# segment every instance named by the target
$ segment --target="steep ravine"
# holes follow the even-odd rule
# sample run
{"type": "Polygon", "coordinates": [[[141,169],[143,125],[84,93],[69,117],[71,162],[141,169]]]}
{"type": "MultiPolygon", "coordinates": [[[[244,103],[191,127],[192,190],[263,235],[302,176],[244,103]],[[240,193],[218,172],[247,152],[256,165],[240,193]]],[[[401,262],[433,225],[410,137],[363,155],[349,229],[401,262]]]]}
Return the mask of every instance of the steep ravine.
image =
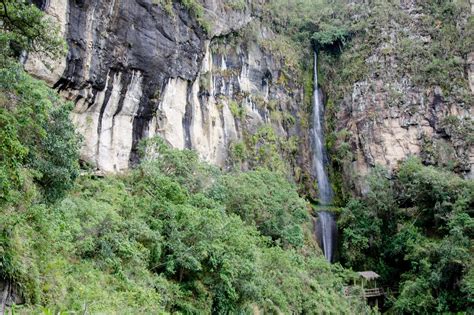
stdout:
{"type": "MultiPolygon", "coordinates": [[[[366,290],[357,297],[346,286],[358,283],[352,270],[373,270],[381,275],[378,285],[391,288],[380,310],[397,313],[469,312],[471,291],[472,219],[469,215],[473,204],[474,124],[472,110],[474,91],[474,42],[470,38],[474,0],[446,2],[414,0],[389,1],[313,1],[220,0],[30,0],[59,24],[68,49],[66,57],[54,61],[16,47],[18,37],[7,38],[7,53],[13,64],[4,64],[2,122],[7,127],[4,161],[0,179],[10,179],[2,187],[2,236],[1,313],[13,304],[24,304],[25,309],[82,310],[92,312],[139,312],[226,313],[239,312],[268,313],[365,313],[366,290]],[[148,147],[153,159],[141,159],[142,143],[160,137],[148,147]],[[47,82],[52,89],[30,75],[47,82]],[[83,141],[74,136],[76,128],[83,141]]],[[[35,7],[23,6],[39,15],[35,7]]]]}
{"type": "MultiPolygon", "coordinates": [[[[204,20],[209,21],[208,34],[188,9],[175,2],[171,13],[149,0],[120,1],[51,1],[38,1],[40,6],[60,24],[69,48],[68,57],[45,66],[35,55],[29,56],[26,69],[59,90],[63,96],[75,103],[72,117],[84,140],[81,152],[82,160],[98,170],[112,172],[126,169],[138,161],[138,142],[158,134],[174,147],[195,149],[203,159],[222,167],[232,166],[232,151],[235,146],[252,144],[258,149],[266,139],[250,139],[264,128],[270,127],[278,138],[293,144],[277,146],[299,181],[306,181],[305,191],[310,191],[314,165],[310,152],[310,128],[306,122],[311,114],[304,101],[302,77],[284,71],[284,63],[261,44],[266,40],[274,38],[272,31],[260,23],[249,3],[237,9],[216,0],[203,1],[205,12],[204,20]]],[[[346,131],[346,139],[338,138],[334,146],[329,148],[329,154],[336,154],[341,141],[349,144],[352,155],[339,170],[344,174],[347,183],[377,164],[393,169],[408,155],[420,155],[426,164],[444,164],[454,161],[454,171],[471,177],[474,158],[472,142],[457,131],[472,126],[472,106],[461,101],[458,96],[465,92],[450,95],[437,86],[422,86],[414,83],[413,74],[403,71],[403,63],[393,49],[404,40],[397,33],[401,26],[397,20],[387,24],[377,26],[382,35],[362,64],[366,71],[343,95],[335,93],[331,82],[323,82],[322,88],[337,110],[327,113],[335,120],[334,127],[337,132],[346,131]],[[457,117],[456,124],[449,125],[451,117],[457,117]]],[[[400,4],[400,11],[408,22],[402,32],[416,43],[429,46],[433,40],[422,33],[420,24],[425,13],[415,1],[400,4]]],[[[363,48],[364,37],[353,38],[352,48],[341,52],[343,57],[363,48]]],[[[472,54],[466,58],[466,77],[461,80],[469,82],[472,94],[472,54]]],[[[241,154],[241,168],[251,167],[252,161],[248,154],[241,154]]],[[[358,191],[364,190],[360,183],[354,183],[358,191]]],[[[323,59],[323,72],[329,64],[323,59]]]]}

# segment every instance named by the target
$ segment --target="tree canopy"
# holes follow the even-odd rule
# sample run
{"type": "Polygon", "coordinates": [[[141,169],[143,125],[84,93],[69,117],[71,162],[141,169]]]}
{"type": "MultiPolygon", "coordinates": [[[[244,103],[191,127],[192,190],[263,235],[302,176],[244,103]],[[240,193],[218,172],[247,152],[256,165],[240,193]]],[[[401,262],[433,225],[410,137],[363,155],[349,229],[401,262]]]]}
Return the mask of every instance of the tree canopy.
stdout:
{"type": "Polygon", "coordinates": [[[3,57],[8,56],[19,56],[23,53],[30,52],[39,52],[50,57],[56,58],[65,53],[65,43],[61,36],[59,27],[36,6],[27,0],[0,0],[0,48],[0,53],[3,57]]]}
{"type": "Polygon", "coordinates": [[[423,166],[418,159],[412,158],[404,162],[392,180],[381,170],[373,171],[369,178],[370,192],[365,198],[351,200],[343,210],[340,220],[342,234],[341,255],[346,265],[358,270],[375,269],[379,271],[386,285],[393,287],[399,285],[399,295],[391,304],[394,311],[401,313],[422,313],[457,312],[472,310],[473,284],[472,280],[474,223],[472,211],[474,207],[474,181],[463,179],[449,171],[423,166]]]}

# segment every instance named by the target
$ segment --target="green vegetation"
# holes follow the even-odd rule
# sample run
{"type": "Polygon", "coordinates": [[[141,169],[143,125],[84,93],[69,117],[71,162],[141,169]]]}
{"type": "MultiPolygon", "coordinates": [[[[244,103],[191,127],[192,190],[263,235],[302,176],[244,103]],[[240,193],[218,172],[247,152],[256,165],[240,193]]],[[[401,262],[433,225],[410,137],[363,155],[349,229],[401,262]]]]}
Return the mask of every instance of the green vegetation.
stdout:
{"type": "MultiPolygon", "coordinates": [[[[346,2],[341,0],[332,1],[326,0],[311,1],[307,0],[286,1],[282,0],[273,0],[266,3],[261,9],[262,21],[275,32],[275,37],[262,41],[262,46],[284,62],[286,72],[297,76],[300,82],[304,81],[305,69],[312,69],[312,57],[313,49],[341,50],[345,44],[357,30],[350,15],[358,11],[359,5],[348,6],[346,2]]],[[[310,94],[311,89],[304,92],[310,94]]]]}
{"type": "Polygon", "coordinates": [[[198,1],[196,0],[179,0],[179,1],[190,13],[197,21],[204,31],[208,34],[211,32],[211,25],[209,21],[205,19],[204,12],[204,8],[202,4],[198,1]]]}
{"type": "Polygon", "coordinates": [[[230,100],[229,103],[229,108],[231,112],[234,117],[239,119],[242,120],[245,118],[245,115],[246,111],[244,106],[238,104],[237,101],[233,100],[230,100]]]}
{"type": "Polygon", "coordinates": [[[2,228],[1,249],[2,278],[19,284],[29,305],[22,310],[26,312],[37,310],[36,305],[45,306],[54,311],[125,312],[146,312],[221,313],[248,311],[253,307],[272,312],[277,310],[286,313],[311,311],[314,307],[327,312],[348,312],[352,307],[365,308],[361,301],[350,302],[341,296],[343,281],[347,274],[327,264],[322,256],[317,255],[310,238],[305,238],[303,224],[307,219],[306,204],[298,195],[294,186],[280,174],[263,170],[246,173],[224,174],[209,165],[199,163],[195,152],[172,150],[158,140],[153,146],[148,143],[148,150],[161,158],[146,160],[135,170],[127,174],[98,179],[92,175],[82,176],[68,196],[52,205],[33,203],[18,205],[28,210],[22,211],[16,207],[3,208],[0,224],[2,228]]]}
{"type": "Polygon", "coordinates": [[[319,0],[315,1],[303,0],[290,1],[278,0],[268,2],[265,8],[265,18],[272,24],[276,31],[290,35],[292,39],[306,44],[306,47],[311,42],[318,47],[331,46],[340,42],[344,43],[352,31],[350,23],[350,19],[346,19],[350,12],[350,8],[345,1],[337,1],[319,0]]]}
{"type": "MultiPolygon", "coordinates": [[[[210,34],[212,25],[205,17],[204,12],[204,8],[201,2],[197,0],[152,0],[152,4],[161,6],[165,10],[168,15],[175,17],[175,13],[173,5],[174,3],[178,3],[182,5],[190,14],[194,18],[205,33],[210,34]]],[[[233,0],[231,3],[231,8],[239,9],[239,0],[235,0],[235,5],[233,0]],[[233,3],[235,8],[232,5],[233,3]]]]}
{"type": "MultiPolygon", "coordinates": [[[[40,52],[45,55],[53,58],[61,55],[65,52],[66,46],[59,34],[59,28],[51,21],[43,16],[42,12],[28,1],[18,0],[0,0],[0,19],[2,23],[0,26],[0,56],[19,56],[23,51],[36,52],[40,52]]],[[[5,62],[3,58],[0,63],[5,62]]]]}
{"type": "Polygon", "coordinates": [[[63,42],[55,37],[58,31],[47,19],[42,18],[42,13],[37,8],[22,1],[2,1],[0,15],[2,23],[0,37],[2,50],[0,54],[0,206],[23,201],[26,199],[52,201],[59,199],[67,189],[71,188],[78,171],[78,141],[73,126],[68,117],[70,106],[61,101],[59,97],[42,82],[32,79],[14,60],[23,50],[27,50],[47,53],[49,57],[57,56],[62,52],[63,42]]]}
{"type": "Polygon", "coordinates": [[[246,222],[250,224],[255,224],[261,233],[271,237],[273,241],[286,247],[290,245],[297,247],[301,247],[303,243],[302,225],[309,220],[304,200],[300,198],[295,189],[294,185],[290,184],[287,179],[278,173],[263,169],[246,173],[238,173],[226,176],[224,180],[227,189],[227,193],[222,201],[229,212],[237,214],[246,222]]]}
{"type": "MultiPolygon", "coordinates": [[[[0,204],[0,281],[16,286],[26,304],[14,307],[17,313],[54,313],[77,312],[100,313],[218,313],[250,313],[256,309],[271,313],[308,313],[317,309],[325,312],[342,313],[354,310],[365,311],[365,302],[356,299],[348,300],[342,296],[343,285],[351,273],[337,266],[330,266],[318,252],[307,224],[306,202],[298,196],[295,186],[280,172],[261,169],[246,173],[237,172],[227,174],[199,161],[195,152],[172,150],[157,139],[146,142],[143,162],[134,170],[124,174],[102,178],[86,173],[78,177],[78,140],[68,116],[69,105],[62,103],[57,94],[42,83],[30,77],[15,60],[17,54],[14,49],[22,29],[11,28],[1,34],[11,49],[3,50],[0,81],[0,162],[1,197],[0,204]]],[[[39,11],[21,2],[8,2],[12,9],[25,14],[33,12],[32,21],[43,21],[39,11]]],[[[269,130],[261,134],[278,140],[269,130]]]]}
{"type": "MultiPolygon", "coordinates": [[[[386,285],[399,288],[399,295],[390,300],[387,306],[393,313],[472,312],[473,294],[472,248],[473,230],[472,210],[474,203],[472,181],[464,180],[449,172],[421,165],[418,160],[407,160],[391,180],[383,170],[376,168],[368,179],[370,190],[364,198],[354,198],[354,180],[358,175],[352,173],[353,156],[351,134],[346,130],[338,130],[337,114],[345,97],[353,92],[355,83],[380,77],[383,82],[381,93],[388,95],[386,103],[392,106],[403,106],[406,99],[390,85],[403,79],[417,86],[428,98],[434,87],[439,86],[447,102],[467,106],[473,102],[465,72],[466,55],[473,51],[473,27],[469,1],[417,1],[418,15],[407,11],[399,1],[370,1],[370,8],[365,3],[349,5],[342,1],[276,1],[267,3],[263,18],[284,41],[265,46],[276,51],[288,51],[295,47],[299,49],[298,54],[287,54],[292,60],[288,64],[292,70],[297,64],[303,69],[300,73],[310,72],[312,66],[309,62],[313,47],[319,50],[320,83],[327,96],[326,111],[327,144],[333,164],[330,174],[336,196],[335,205],[345,206],[340,217],[342,236],[341,253],[343,264],[356,270],[375,270],[381,274],[386,285]]],[[[468,146],[472,143],[472,121],[448,115],[441,123],[449,137],[468,146]]],[[[425,145],[432,153],[434,162],[453,170],[458,166],[452,159],[453,149],[443,147],[444,142],[437,143],[436,153],[432,142],[425,145]]],[[[300,80],[305,86],[305,99],[310,100],[312,86],[309,74],[300,80]]]]}
{"type": "Polygon", "coordinates": [[[321,69],[328,79],[324,85],[331,98],[338,100],[348,93],[355,82],[362,80],[370,73],[375,73],[393,78],[409,77],[415,85],[427,87],[441,86],[445,93],[453,94],[459,101],[467,103],[472,102],[471,95],[467,91],[467,81],[463,73],[464,60],[467,54],[474,49],[472,19],[467,16],[470,9],[469,1],[420,1],[418,9],[423,13],[416,18],[406,10],[402,9],[400,3],[396,1],[372,1],[370,9],[363,5],[355,10],[346,10],[346,23],[350,23],[348,28],[351,35],[350,41],[344,41],[344,49],[341,54],[334,54],[334,50],[325,49],[321,57],[321,69]],[[389,27],[398,28],[401,24],[410,26],[394,34],[387,31],[389,27]],[[399,66],[395,67],[389,66],[392,59],[399,66]]]}
{"type": "Polygon", "coordinates": [[[393,179],[389,180],[386,173],[380,169],[375,169],[368,179],[370,191],[365,198],[351,200],[343,210],[339,223],[342,231],[341,253],[344,263],[348,266],[358,270],[377,270],[382,275],[385,286],[398,287],[399,295],[394,297],[389,305],[395,313],[420,313],[473,312],[473,254],[474,220],[471,213],[474,206],[474,181],[464,180],[452,173],[431,167],[422,166],[419,160],[412,158],[403,163],[393,179]]]}
{"type": "MultiPolygon", "coordinates": [[[[25,51],[35,51],[55,58],[64,51],[64,42],[57,37],[59,30],[46,19],[40,11],[26,1],[0,0],[0,282],[16,285],[26,304],[14,307],[18,313],[108,313],[249,314],[253,312],[293,314],[312,313],[367,313],[363,299],[343,297],[343,288],[355,275],[338,264],[330,265],[323,258],[313,239],[309,205],[299,195],[289,173],[298,151],[299,138],[279,136],[271,125],[260,126],[254,133],[244,132],[244,140],[230,145],[230,162],[235,168],[227,173],[200,161],[194,151],[171,149],[158,138],[143,143],[143,162],[131,171],[102,178],[86,171],[79,177],[78,152],[80,141],[68,116],[71,105],[63,102],[56,93],[24,72],[16,60],[25,51]]],[[[355,197],[342,174],[350,173],[353,158],[348,130],[340,130],[326,137],[336,167],[331,170],[337,205],[345,205],[340,211],[339,223],[341,228],[340,256],[344,266],[355,270],[372,269],[381,274],[383,284],[398,289],[385,306],[394,313],[474,312],[473,235],[474,184],[445,170],[423,166],[418,159],[407,159],[391,177],[378,166],[367,179],[369,190],[364,197],[355,197]]],[[[336,130],[337,103],[357,81],[364,79],[374,65],[367,62],[375,46],[384,57],[392,56],[403,61],[394,75],[411,74],[413,82],[424,87],[439,86],[461,103],[469,104],[472,97],[465,93],[462,57],[472,50],[472,28],[459,28],[457,21],[464,19],[467,1],[420,1],[421,9],[428,13],[418,21],[423,32],[429,32],[431,43],[402,32],[394,42],[382,36],[382,29],[392,22],[409,23],[408,15],[399,9],[397,2],[373,1],[371,11],[359,5],[348,6],[342,1],[274,0],[259,8],[262,22],[276,32],[275,38],[260,43],[285,65],[276,81],[288,87],[293,73],[301,76],[306,92],[299,117],[301,126],[306,129],[312,84],[310,55],[315,46],[321,53],[321,79],[327,92],[328,129],[336,130]]],[[[441,124],[449,136],[472,143],[472,120],[447,115],[441,124]]],[[[295,117],[279,110],[276,102],[255,98],[256,104],[270,109],[272,122],[294,125],[295,117]]],[[[179,0],[206,31],[210,32],[201,2],[194,0],[179,0]]],[[[238,102],[230,100],[229,107],[234,116],[243,120],[245,112],[238,102]]],[[[225,2],[230,9],[246,10],[246,1],[234,0],[225,2]]],[[[173,12],[173,0],[157,0],[169,13],[173,12]]],[[[209,86],[209,73],[201,77],[201,90],[209,86]]],[[[435,153],[434,142],[425,141],[426,150],[435,153]]],[[[393,102],[400,96],[394,91],[393,102]]],[[[297,177],[300,170],[292,166],[297,177]]]]}
{"type": "Polygon", "coordinates": [[[226,0],[225,2],[231,9],[236,10],[244,11],[245,10],[247,6],[246,5],[246,1],[244,0],[226,0]]]}
{"type": "Polygon", "coordinates": [[[271,124],[264,124],[257,129],[254,134],[244,133],[244,141],[231,144],[230,149],[230,163],[237,169],[241,169],[245,162],[245,169],[257,169],[262,167],[272,171],[279,172],[283,174],[290,174],[289,168],[294,161],[298,150],[299,141],[297,137],[293,136],[288,138],[283,136],[278,136],[271,124]]]}

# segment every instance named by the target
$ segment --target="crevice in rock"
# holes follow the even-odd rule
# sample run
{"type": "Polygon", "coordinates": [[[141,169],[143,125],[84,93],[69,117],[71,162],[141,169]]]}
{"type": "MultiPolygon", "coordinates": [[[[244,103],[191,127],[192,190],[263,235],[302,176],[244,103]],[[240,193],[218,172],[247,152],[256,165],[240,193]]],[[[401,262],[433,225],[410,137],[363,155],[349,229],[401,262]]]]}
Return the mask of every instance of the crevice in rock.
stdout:
{"type": "Polygon", "coordinates": [[[98,121],[97,133],[99,138],[99,143],[100,141],[100,135],[102,131],[102,120],[107,106],[112,93],[114,83],[115,79],[115,74],[112,70],[109,74],[109,77],[104,99],[104,100],[101,106],[99,114],[98,121]]]}
{"type": "Polygon", "coordinates": [[[193,83],[192,85],[191,82],[188,82],[187,89],[187,99],[186,103],[185,112],[182,123],[183,124],[185,148],[192,149],[191,132],[190,128],[191,126],[193,113],[192,112],[193,83]]]}

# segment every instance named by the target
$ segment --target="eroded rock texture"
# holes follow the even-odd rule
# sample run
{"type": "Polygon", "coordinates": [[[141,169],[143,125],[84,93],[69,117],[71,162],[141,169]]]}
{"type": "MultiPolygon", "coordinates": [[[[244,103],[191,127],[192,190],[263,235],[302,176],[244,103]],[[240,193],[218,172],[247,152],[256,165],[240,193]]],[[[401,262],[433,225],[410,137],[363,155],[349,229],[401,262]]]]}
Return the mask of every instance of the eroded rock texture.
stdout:
{"type": "MultiPolygon", "coordinates": [[[[410,156],[420,156],[425,164],[432,165],[446,166],[467,177],[474,177],[474,149],[472,137],[473,119],[472,94],[474,94],[473,79],[474,72],[472,54],[463,60],[463,56],[449,56],[458,59],[465,64],[465,73],[456,78],[457,82],[454,90],[447,94],[440,86],[416,83],[414,78],[417,74],[416,69],[405,66],[407,61],[400,58],[396,49],[405,38],[416,44],[407,48],[407,52],[416,55],[416,50],[429,48],[433,40],[421,25],[427,13],[421,8],[420,1],[401,1],[400,12],[405,15],[405,24],[401,25],[394,20],[381,27],[378,46],[372,48],[370,56],[364,61],[369,71],[365,78],[353,84],[351,93],[347,94],[341,104],[337,119],[338,130],[347,129],[351,135],[350,142],[354,156],[352,168],[347,173],[366,174],[370,168],[378,164],[386,167],[390,170],[396,169],[399,162],[410,156]]],[[[457,28],[464,28],[470,13],[467,9],[461,20],[457,22],[457,28]]]]}
{"type": "Polygon", "coordinates": [[[160,104],[160,94],[165,91],[170,78],[180,78],[189,82],[196,77],[203,56],[202,51],[204,35],[201,29],[188,14],[186,10],[179,8],[175,10],[177,16],[171,16],[149,1],[70,1],[67,37],[69,46],[66,69],[62,77],[55,85],[68,98],[76,103],[73,119],[85,139],[82,157],[103,171],[114,171],[127,168],[130,162],[136,159],[135,152],[139,140],[147,136],[150,131],[150,124],[160,104]]]}
{"type": "MultiPolygon", "coordinates": [[[[296,113],[299,101],[302,97],[302,89],[296,85],[293,89],[276,83],[282,66],[254,42],[240,42],[222,52],[220,41],[228,34],[247,26],[252,20],[249,7],[233,9],[223,1],[209,0],[203,1],[206,19],[211,24],[208,34],[181,4],[174,3],[171,13],[150,0],[68,1],[53,0],[38,5],[60,23],[69,47],[69,52],[66,60],[45,67],[39,58],[31,57],[25,67],[32,73],[53,85],[64,96],[76,104],[72,118],[83,137],[82,159],[102,171],[121,171],[137,161],[137,148],[140,140],[159,134],[175,148],[193,148],[207,161],[222,166],[226,166],[230,144],[243,140],[244,131],[253,132],[261,125],[271,123],[268,110],[258,105],[277,98],[281,104],[279,109],[296,113]],[[244,116],[235,114],[235,106],[244,116]]],[[[297,132],[295,128],[284,128],[281,122],[273,123],[279,135],[286,137],[297,132]]],[[[263,32],[259,37],[272,36],[263,32]]]]}
{"type": "MultiPolygon", "coordinates": [[[[282,72],[282,61],[263,48],[261,42],[273,36],[252,14],[248,0],[244,8],[233,8],[224,0],[203,0],[205,19],[210,25],[206,33],[194,15],[178,3],[174,3],[171,12],[150,0],[47,0],[36,3],[59,23],[69,46],[68,58],[54,63],[31,55],[25,66],[32,73],[58,89],[63,96],[75,103],[72,118],[84,139],[81,157],[97,169],[108,172],[124,170],[138,161],[138,141],[158,134],[174,147],[195,149],[203,159],[223,167],[229,165],[230,148],[237,143],[244,143],[263,126],[270,126],[281,139],[298,138],[297,151],[290,162],[297,179],[311,173],[309,127],[300,120],[301,113],[308,115],[311,111],[303,101],[302,80],[282,72]],[[257,23],[258,34],[235,41],[225,39],[235,33],[240,33],[252,23],[257,23]]],[[[422,45],[429,45],[431,39],[417,27],[424,15],[415,1],[401,1],[400,7],[409,17],[407,25],[389,23],[383,27],[380,43],[364,62],[370,70],[364,79],[356,82],[340,104],[336,120],[337,130],[347,129],[351,134],[350,143],[354,156],[348,175],[363,174],[377,163],[392,169],[408,155],[418,155],[428,164],[452,164],[454,170],[467,176],[473,176],[474,153],[472,143],[460,131],[472,116],[472,105],[454,95],[447,94],[438,86],[422,86],[414,83],[410,74],[398,70],[404,65],[387,51],[398,44],[400,31],[422,45]]],[[[474,58],[471,53],[466,59],[466,83],[474,94],[474,58]]],[[[305,189],[311,192],[311,180],[305,189]]]]}

